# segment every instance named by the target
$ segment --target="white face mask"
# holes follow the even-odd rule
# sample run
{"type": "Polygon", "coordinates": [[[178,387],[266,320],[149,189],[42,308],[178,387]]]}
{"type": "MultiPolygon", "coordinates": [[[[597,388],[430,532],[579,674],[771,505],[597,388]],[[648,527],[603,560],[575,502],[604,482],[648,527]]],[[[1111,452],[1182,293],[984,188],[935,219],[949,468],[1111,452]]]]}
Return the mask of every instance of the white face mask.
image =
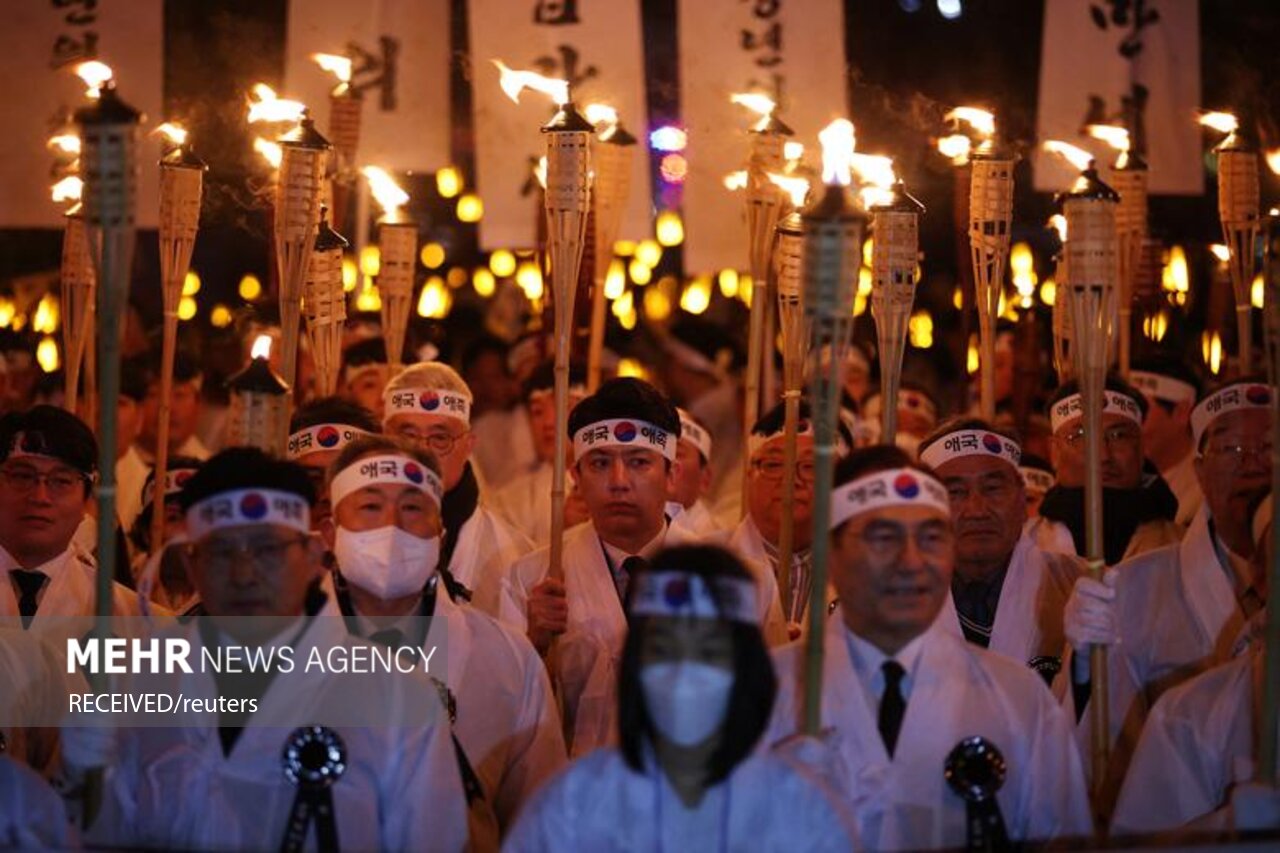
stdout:
{"type": "Polygon", "coordinates": [[[641,670],[640,678],[649,715],[658,731],[671,742],[681,746],[690,747],[701,743],[713,734],[725,719],[735,674],[723,668],[698,661],[681,661],[648,664],[641,670]]]}
{"type": "Polygon", "coordinates": [[[440,537],[421,538],[392,525],[366,531],[352,531],[340,526],[336,530],[334,553],[340,570],[345,580],[382,599],[392,599],[420,592],[436,568],[439,557],[440,537]]]}

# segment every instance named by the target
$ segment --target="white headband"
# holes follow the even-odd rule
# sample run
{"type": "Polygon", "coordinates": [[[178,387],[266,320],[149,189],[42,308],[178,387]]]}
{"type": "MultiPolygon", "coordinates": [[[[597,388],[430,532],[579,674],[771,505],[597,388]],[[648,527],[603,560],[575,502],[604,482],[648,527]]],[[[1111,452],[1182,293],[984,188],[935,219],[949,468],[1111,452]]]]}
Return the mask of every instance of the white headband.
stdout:
{"type": "MultiPolygon", "coordinates": [[[[1104,413],[1120,415],[1141,426],[1143,421],[1141,409],[1137,401],[1126,394],[1107,389],[1104,393],[1104,413]]],[[[1053,404],[1050,413],[1051,431],[1055,433],[1066,423],[1083,414],[1082,394],[1074,393],[1053,404]]]]}
{"type": "Polygon", "coordinates": [[[1195,387],[1189,383],[1157,373],[1136,370],[1130,372],[1128,379],[1133,386],[1151,397],[1175,404],[1194,399],[1196,395],[1195,387]]]}
{"type": "Polygon", "coordinates": [[[1191,413],[1190,420],[1195,444],[1198,447],[1204,434],[1212,422],[1221,416],[1233,411],[1249,409],[1270,409],[1274,400],[1271,387],[1261,384],[1236,383],[1228,386],[1212,394],[1200,402],[1191,413]]]}
{"type": "Polygon", "coordinates": [[[1022,450],[1015,441],[991,431],[980,429],[968,429],[949,433],[931,444],[920,453],[920,461],[935,470],[941,465],[951,460],[967,456],[977,456],[1002,459],[1017,469],[1021,459],[1022,450]]]}
{"type": "MultiPolygon", "coordinates": [[[[168,498],[181,492],[183,486],[195,473],[197,469],[193,468],[174,468],[166,470],[164,481],[163,497],[168,498]]],[[[154,497],[155,482],[153,478],[145,484],[142,494],[142,507],[145,508],[151,505],[154,497]]]]}
{"type": "Polygon", "coordinates": [[[899,506],[922,506],[936,509],[949,517],[950,513],[947,491],[935,478],[916,469],[896,468],[869,474],[833,490],[830,529],[835,529],[855,515],[878,509],[899,506]]]}
{"type": "Polygon", "coordinates": [[[291,462],[309,453],[341,449],[358,438],[368,436],[368,432],[346,424],[326,423],[312,426],[293,433],[288,438],[287,457],[291,462]]]}
{"type": "Polygon", "coordinates": [[[752,580],[740,578],[716,577],[708,580],[699,575],[678,571],[643,572],[633,579],[634,588],[629,614],[636,616],[678,617],[683,616],[705,619],[719,619],[750,624],[759,624],[755,585],[752,580]]]}
{"type": "Polygon", "coordinates": [[[1025,488],[1031,491],[1044,493],[1055,486],[1056,479],[1053,473],[1038,468],[1026,467],[1020,467],[1025,488]]]}
{"type": "Polygon", "coordinates": [[[697,423],[687,411],[677,408],[681,425],[680,441],[687,441],[695,447],[705,460],[710,460],[712,452],[712,439],[710,433],[697,423]]]}
{"type": "Polygon", "coordinates": [[[343,372],[343,381],[348,384],[365,371],[381,368],[385,368],[390,369],[388,363],[384,362],[371,361],[345,366],[343,372]]]}
{"type": "MultiPolygon", "coordinates": [[[[753,432],[749,434],[747,440],[748,458],[752,458],[767,445],[777,439],[785,437],[785,428],[781,427],[775,431],[763,435],[753,432]]],[[[797,436],[805,436],[812,437],[814,433],[812,421],[806,418],[799,422],[797,430],[797,436]]]]}
{"type": "Polygon", "coordinates": [[[204,499],[189,508],[186,514],[188,534],[193,542],[217,530],[235,526],[254,525],[277,525],[284,526],[305,534],[310,532],[310,509],[306,500],[294,493],[267,488],[248,488],[219,493],[204,499]]]}
{"type": "Polygon", "coordinates": [[[331,504],[335,507],[346,497],[364,487],[381,484],[402,485],[416,488],[434,501],[437,507],[441,506],[443,490],[441,482],[435,473],[418,462],[402,455],[386,455],[360,458],[334,476],[329,488],[331,504]]]}
{"type": "Polygon", "coordinates": [[[387,391],[384,395],[385,406],[384,423],[396,414],[429,414],[447,416],[469,424],[470,418],[471,398],[463,393],[444,389],[421,387],[408,387],[387,391]]]}
{"type": "MultiPolygon", "coordinates": [[[[932,421],[936,421],[937,413],[936,404],[926,394],[910,389],[900,388],[898,392],[898,409],[918,410],[932,421]]],[[[878,401],[880,408],[876,408],[877,412],[881,410],[883,403],[882,395],[878,392],[869,396],[867,408],[872,408],[869,403],[873,400],[878,401]]]]}
{"type": "Polygon", "coordinates": [[[624,419],[609,419],[596,422],[583,427],[573,435],[574,461],[581,460],[591,449],[612,446],[653,450],[672,462],[676,457],[676,443],[667,431],[647,421],[624,419]]]}

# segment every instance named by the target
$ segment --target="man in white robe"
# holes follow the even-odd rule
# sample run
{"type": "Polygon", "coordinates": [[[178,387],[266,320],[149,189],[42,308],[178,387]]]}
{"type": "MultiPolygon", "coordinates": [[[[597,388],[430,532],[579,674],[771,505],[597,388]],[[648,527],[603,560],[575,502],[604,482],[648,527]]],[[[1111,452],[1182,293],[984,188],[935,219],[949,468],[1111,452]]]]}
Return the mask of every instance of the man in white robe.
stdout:
{"type": "MultiPolygon", "coordinates": [[[[948,757],[961,741],[979,735],[1001,752],[1007,769],[995,796],[1012,842],[1087,837],[1092,829],[1082,768],[1068,720],[1039,677],[1022,664],[967,643],[938,618],[949,590],[955,555],[946,488],[896,448],[883,446],[857,451],[838,466],[832,504],[829,568],[842,604],[825,626],[821,713],[836,778],[843,778],[863,843],[875,850],[958,848],[966,845],[966,804],[943,777],[948,757]]],[[[798,642],[776,653],[780,689],[768,740],[776,741],[799,730],[804,690],[804,646],[798,642]]]]}
{"type": "Polygon", "coordinates": [[[167,630],[159,639],[184,639],[190,648],[187,668],[134,666],[121,686],[129,695],[165,695],[189,702],[159,723],[145,715],[85,715],[63,730],[63,790],[76,793],[88,767],[107,767],[103,808],[88,832],[91,842],[117,847],[274,849],[299,830],[299,846],[323,846],[327,833],[335,833],[345,849],[462,850],[467,840],[465,804],[442,701],[414,658],[407,670],[369,665],[375,648],[349,635],[341,620],[322,613],[333,604],[317,593],[323,547],[310,535],[309,506],[315,495],[303,470],[252,449],[233,448],[213,458],[185,486],[183,496],[192,548],[192,575],[208,616],[167,630]],[[239,670],[211,665],[209,659],[230,661],[233,652],[240,656],[239,670]],[[245,662],[253,652],[265,663],[248,672],[245,662]]]}
{"type": "Polygon", "coordinates": [[[1205,502],[1181,543],[1144,554],[1108,572],[1104,582],[1081,576],[1068,600],[1064,620],[1066,634],[1074,651],[1066,699],[1079,720],[1080,744],[1089,744],[1093,718],[1087,707],[1092,688],[1087,649],[1097,642],[1108,645],[1109,724],[1113,746],[1107,784],[1113,790],[1122,778],[1148,711],[1162,692],[1213,665],[1229,659],[1239,633],[1264,602],[1265,592],[1251,562],[1255,549],[1249,520],[1270,489],[1271,401],[1274,389],[1244,378],[1207,395],[1191,415],[1197,450],[1196,470],[1205,502]]]}
{"type": "Polygon", "coordinates": [[[1035,669],[1049,684],[1060,669],[1066,646],[1061,623],[1064,605],[1081,567],[1075,557],[1042,551],[1024,531],[1026,491],[1019,469],[1022,448],[1012,437],[994,429],[982,419],[961,417],[944,424],[921,443],[920,461],[931,469],[948,490],[955,540],[955,569],[941,619],[946,628],[960,632],[970,642],[1013,658],[1035,669]]]}
{"type": "Polygon", "coordinates": [[[471,605],[490,615],[497,615],[501,580],[508,566],[533,548],[529,540],[485,504],[470,458],[477,439],[470,429],[471,392],[455,370],[439,362],[426,362],[410,366],[391,379],[385,395],[384,432],[409,441],[431,452],[440,464],[445,495],[442,513],[445,528],[440,568],[469,592],[471,605]]]}
{"type": "Polygon", "coordinates": [[[707,503],[712,481],[711,463],[713,443],[710,433],[685,410],[677,408],[681,425],[681,434],[678,446],[674,485],[668,503],[668,515],[674,525],[679,527],[692,539],[713,538],[723,535],[724,531],[712,513],[707,503]]]}
{"type": "Polygon", "coordinates": [[[1179,361],[1174,360],[1136,361],[1129,375],[1129,382],[1146,396],[1149,406],[1147,416],[1143,424],[1143,446],[1145,455],[1157,469],[1178,499],[1177,523],[1186,527],[1192,522],[1203,500],[1195,470],[1196,451],[1190,429],[1190,415],[1199,395],[1199,383],[1195,374],[1179,361]]]}
{"type": "Polygon", "coordinates": [[[336,460],[330,487],[335,516],[323,529],[326,540],[337,559],[335,594],[340,614],[351,633],[396,647],[404,643],[440,651],[438,679],[449,692],[456,736],[467,763],[464,772],[478,777],[482,795],[504,832],[533,791],[566,762],[559,716],[544,665],[525,637],[484,613],[453,601],[434,568],[440,537],[440,488],[433,461],[425,452],[410,453],[391,439],[368,438],[357,441],[336,460]]]}

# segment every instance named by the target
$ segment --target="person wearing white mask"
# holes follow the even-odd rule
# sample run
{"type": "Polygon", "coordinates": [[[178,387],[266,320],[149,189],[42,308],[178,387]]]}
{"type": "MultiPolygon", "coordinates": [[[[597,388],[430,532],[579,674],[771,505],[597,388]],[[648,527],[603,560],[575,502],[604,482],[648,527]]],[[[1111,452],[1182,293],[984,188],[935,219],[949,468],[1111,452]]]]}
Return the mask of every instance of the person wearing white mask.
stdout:
{"type": "Polygon", "coordinates": [[[533,549],[530,540],[487,506],[470,459],[477,441],[470,424],[472,394],[462,378],[449,366],[436,362],[423,362],[406,368],[392,378],[385,393],[383,433],[399,437],[431,452],[438,462],[445,496],[441,512],[444,528],[441,543],[440,571],[467,589],[472,606],[496,617],[502,577],[512,563],[533,549]]]}
{"type": "MultiPolygon", "coordinates": [[[[999,806],[1009,841],[1046,841],[1091,835],[1092,825],[1079,752],[1072,740],[1069,719],[1036,674],[1024,664],[966,642],[938,617],[948,596],[955,558],[952,520],[945,486],[894,446],[859,449],[837,465],[831,502],[829,570],[841,602],[825,626],[820,724],[834,730],[828,762],[834,778],[845,780],[847,801],[856,814],[861,840],[874,850],[958,848],[966,843],[970,806],[943,773],[960,754],[1002,755],[1002,771],[989,774],[981,785],[986,802],[999,806]]],[[[768,739],[773,743],[798,731],[804,688],[804,644],[792,644],[776,652],[780,688],[768,739]]]]}
{"type": "Polygon", "coordinates": [[[619,673],[620,720],[619,746],[593,751],[547,784],[525,810],[503,849],[515,853],[574,849],[600,851],[673,850],[846,851],[859,848],[849,819],[834,797],[810,772],[767,750],[757,749],[776,690],[776,681],[758,625],[757,590],[749,572],[735,557],[717,547],[676,547],[657,554],[649,568],[634,576],[629,599],[630,626],[619,673]]]}
{"type": "Polygon", "coordinates": [[[684,409],[677,408],[681,426],[681,434],[677,449],[677,465],[675,469],[674,483],[667,505],[667,513],[673,524],[686,531],[691,539],[704,539],[721,535],[725,532],[711,512],[706,500],[712,484],[711,462],[713,445],[710,433],[684,409]]]}
{"type": "Polygon", "coordinates": [[[440,509],[441,488],[434,459],[427,452],[388,437],[373,436],[357,439],[342,450],[331,468],[330,491],[334,515],[322,532],[336,558],[335,591],[340,611],[351,633],[396,647],[406,644],[425,649],[438,648],[445,658],[437,676],[447,689],[464,776],[479,782],[480,790],[467,793],[483,798],[503,829],[511,825],[519,808],[535,789],[566,762],[558,712],[544,666],[527,639],[482,612],[454,602],[437,573],[441,534],[440,509]]]}

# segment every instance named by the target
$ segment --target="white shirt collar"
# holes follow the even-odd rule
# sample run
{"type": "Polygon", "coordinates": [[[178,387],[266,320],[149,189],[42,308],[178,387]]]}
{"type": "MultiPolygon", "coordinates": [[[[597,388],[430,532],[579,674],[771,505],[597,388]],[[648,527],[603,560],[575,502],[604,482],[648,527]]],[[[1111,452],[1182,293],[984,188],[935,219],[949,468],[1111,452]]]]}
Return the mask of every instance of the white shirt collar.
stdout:
{"type": "Polygon", "coordinates": [[[887,655],[872,643],[854,632],[847,625],[842,625],[852,662],[859,681],[874,704],[878,702],[884,688],[884,679],[881,669],[884,663],[891,659],[900,664],[906,672],[902,685],[904,696],[908,695],[915,676],[928,630],[915,637],[894,655],[887,655]]]}
{"type": "Polygon", "coordinates": [[[639,554],[633,555],[609,543],[600,537],[601,543],[610,562],[615,566],[620,566],[624,560],[631,556],[638,556],[650,561],[657,553],[663,545],[667,531],[667,524],[665,520],[657,535],[641,548],[639,554]]]}

